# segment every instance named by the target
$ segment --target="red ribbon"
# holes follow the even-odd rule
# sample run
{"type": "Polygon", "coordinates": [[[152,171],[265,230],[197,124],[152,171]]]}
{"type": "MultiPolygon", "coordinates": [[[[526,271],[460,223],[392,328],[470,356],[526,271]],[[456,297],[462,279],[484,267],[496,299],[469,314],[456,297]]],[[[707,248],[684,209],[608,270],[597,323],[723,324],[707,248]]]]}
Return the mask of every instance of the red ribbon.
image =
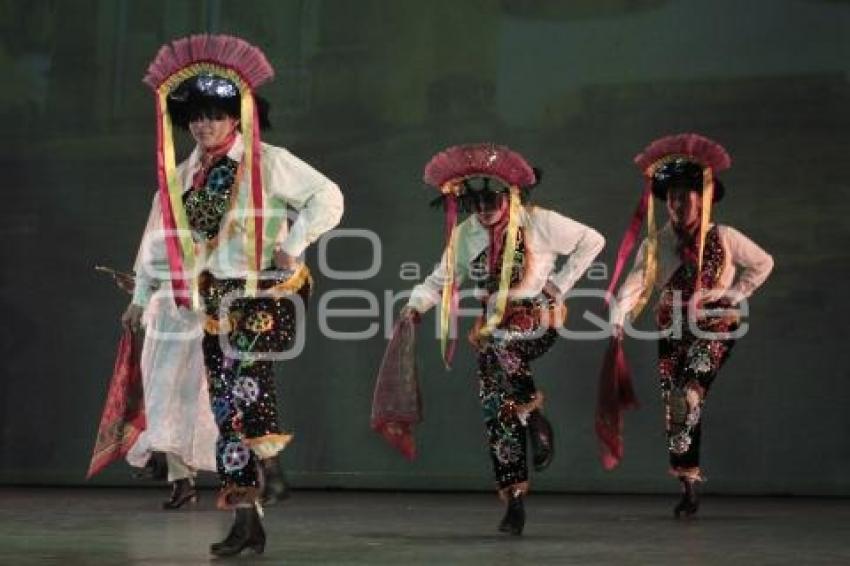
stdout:
{"type": "Polygon", "coordinates": [[[171,285],[174,299],[176,305],[191,308],[191,303],[187,280],[184,273],[181,246],[176,229],[176,223],[168,189],[168,182],[166,174],[163,140],[164,134],[162,124],[164,110],[161,105],[159,96],[156,96],[157,150],[157,174],[159,182],[159,191],[163,225],[165,232],[165,241],[170,272],[171,285]]]}
{"type": "Polygon", "coordinates": [[[619,247],[614,271],[606,293],[606,305],[609,304],[620,276],[630,255],[636,244],[647,210],[649,201],[652,197],[651,185],[652,181],[648,176],[646,180],[646,185],[638,204],[632,216],[629,226],[624,235],[619,247]]]}
{"type": "Polygon", "coordinates": [[[489,246],[488,267],[490,273],[499,272],[502,263],[501,259],[504,243],[505,233],[509,223],[509,212],[506,212],[500,220],[488,230],[490,238],[489,246]]]}
{"type": "Polygon", "coordinates": [[[256,102],[253,106],[253,125],[250,142],[252,145],[252,191],[254,214],[255,244],[255,264],[253,267],[258,271],[262,270],[263,266],[263,243],[264,237],[262,176],[261,157],[262,151],[260,139],[260,124],[257,105],[256,102]]]}

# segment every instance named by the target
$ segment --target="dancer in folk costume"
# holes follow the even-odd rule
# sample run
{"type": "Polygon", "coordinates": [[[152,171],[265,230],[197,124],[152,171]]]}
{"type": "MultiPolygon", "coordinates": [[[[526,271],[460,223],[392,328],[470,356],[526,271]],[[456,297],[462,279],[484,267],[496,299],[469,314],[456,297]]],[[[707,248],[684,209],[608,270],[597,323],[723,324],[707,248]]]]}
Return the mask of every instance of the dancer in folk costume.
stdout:
{"type": "Polygon", "coordinates": [[[168,291],[177,307],[204,312],[202,345],[213,413],[218,427],[217,467],[221,482],[218,507],[235,510],[235,521],[227,538],[211,547],[213,555],[233,555],[249,547],[261,553],[266,542],[258,511],[264,487],[272,482],[282,487],[275,458],[292,437],[280,431],[271,360],[294,345],[297,319],[304,309],[311,281],[307,267],[298,259],[308,245],[339,222],[343,208],[343,197],[335,184],[283,148],[260,143],[259,129],[267,124],[268,105],[253,92],[274,74],[261,50],[236,37],[220,35],[200,35],[178,40],[161,47],[144,80],[155,91],[157,114],[157,154],[160,186],[143,240],[133,300],[123,317],[128,324],[136,326],[156,284],[168,291]],[[187,160],[175,166],[172,126],[188,129],[197,144],[187,160]],[[290,228],[286,221],[287,204],[300,212],[290,228]]]}
{"type": "Polygon", "coordinates": [[[724,186],[716,176],[731,165],[731,157],[721,145],[698,134],[680,134],[657,139],[634,159],[646,179],[646,187],[620,248],[609,292],[614,289],[625,262],[635,244],[644,215],[647,219],[648,234],[639,248],[633,268],[622,285],[612,306],[614,334],[602,375],[597,430],[603,445],[603,462],[610,470],[622,456],[620,409],[633,403],[628,382],[628,369],[622,349],[623,325],[638,316],[656,289],[660,292],[654,308],[660,335],[658,343],[658,369],[666,416],[666,428],[671,474],[681,482],[682,496],[674,509],[675,517],[694,515],[698,510],[697,483],[704,481],[700,460],[702,412],[707,394],[734,346],[740,319],[738,307],[766,280],[773,267],[772,257],[735,228],[711,222],[712,207],[724,196],[724,186]],[[670,221],[657,231],[653,211],[653,197],[665,202],[670,221]]]}
{"type": "Polygon", "coordinates": [[[540,179],[522,156],[506,147],[489,144],[473,144],[451,147],[433,157],[425,169],[424,180],[442,193],[438,201],[445,209],[447,246],[439,266],[414,291],[402,314],[403,319],[416,318],[441,301],[442,354],[448,368],[454,352],[455,315],[459,285],[468,278],[476,282],[476,297],[482,301],[483,312],[469,337],[478,354],[479,393],[498,492],[507,508],[499,530],[521,535],[525,523],[524,498],[529,488],[526,433],[530,433],[534,467],[540,471],[550,464],[554,449],[552,428],[542,413],[543,393],[535,386],[530,363],[551,348],[566,314],[565,297],[605,244],[602,236],[594,230],[553,211],[527,204],[527,196],[540,179]],[[570,256],[563,267],[556,270],[556,261],[560,255],[570,256]],[[459,210],[473,214],[456,226],[459,210]]]}

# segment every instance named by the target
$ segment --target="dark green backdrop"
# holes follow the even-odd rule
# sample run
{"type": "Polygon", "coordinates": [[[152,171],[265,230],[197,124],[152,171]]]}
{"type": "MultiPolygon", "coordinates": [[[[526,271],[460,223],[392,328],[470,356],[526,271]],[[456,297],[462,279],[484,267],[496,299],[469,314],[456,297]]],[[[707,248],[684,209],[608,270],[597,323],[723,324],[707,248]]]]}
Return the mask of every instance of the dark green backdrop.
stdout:
{"type": "MultiPolygon", "coordinates": [[[[420,182],[421,168],[432,153],[450,144],[488,139],[512,145],[547,173],[535,199],[599,229],[609,240],[600,259],[609,264],[642,184],[630,158],[649,141],[665,133],[698,130],[725,143],[735,159],[717,219],[741,228],[774,255],[777,270],[752,303],[752,330],[740,343],[708,400],[704,455],[711,489],[728,492],[850,494],[850,358],[847,345],[848,205],[850,6],[845,1],[761,0],[392,1],[368,0],[162,1],[88,0],[60,2],[0,1],[2,222],[2,373],[0,377],[0,483],[83,484],[126,300],[93,266],[98,263],[130,267],[154,188],[153,97],[139,79],[159,46],[170,38],[201,31],[236,33],[263,47],[279,75],[263,92],[274,104],[269,142],[286,146],[338,182],[346,195],[345,228],[369,228],[381,236],[382,269],[363,283],[318,278],[318,292],[361,287],[378,295],[411,287],[398,273],[405,260],[433,264],[441,250],[440,214],[426,206],[432,195],[420,182]]],[[[462,348],[452,373],[442,370],[435,340],[423,339],[420,355],[427,422],[419,430],[421,457],[411,465],[392,452],[368,429],[372,384],[385,341],[340,342],[322,337],[313,311],[305,353],[279,370],[282,415],[297,437],[283,459],[298,486],[489,489],[490,482],[470,353],[462,348]]],[[[626,461],[618,471],[605,474],[598,465],[592,423],[596,376],[605,343],[561,341],[536,367],[557,432],[557,460],[535,483],[541,488],[570,491],[656,491],[669,489],[651,343],[629,343],[642,409],[628,416],[626,461]]],[[[367,268],[370,248],[362,241],[336,240],[329,245],[329,263],[336,269],[367,268]]],[[[581,311],[602,312],[600,303],[572,301],[571,328],[586,327],[581,311]]],[[[117,466],[96,480],[99,484],[125,482],[127,470],[117,466]]],[[[335,321],[335,329],[364,330],[369,321],[335,321]]],[[[580,286],[600,289],[606,282],[584,280],[580,286]]]]}

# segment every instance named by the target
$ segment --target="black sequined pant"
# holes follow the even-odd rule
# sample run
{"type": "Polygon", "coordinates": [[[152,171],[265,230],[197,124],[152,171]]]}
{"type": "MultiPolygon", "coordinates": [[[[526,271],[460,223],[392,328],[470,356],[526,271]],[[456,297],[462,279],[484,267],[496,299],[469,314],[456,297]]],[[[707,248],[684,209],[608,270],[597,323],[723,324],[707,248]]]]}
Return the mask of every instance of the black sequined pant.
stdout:
{"type": "Polygon", "coordinates": [[[536,391],[530,362],[550,349],[557,337],[557,331],[549,329],[536,338],[503,341],[493,340],[488,341],[478,356],[479,399],[482,407],[489,448],[496,481],[500,489],[528,480],[526,425],[520,419],[515,407],[532,402],[536,391]]]}
{"type": "Polygon", "coordinates": [[[216,449],[217,465],[221,488],[218,504],[222,509],[256,501],[259,495],[258,454],[279,452],[290,438],[281,433],[277,412],[277,403],[272,362],[268,359],[244,359],[242,353],[279,353],[291,348],[295,340],[297,307],[294,302],[301,301],[305,308],[309,289],[307,284],[293,297],[276,299],[269,297],[237,298],[231,302],[228,298],[241,296],[244,279],[218,279],[206,274],[202,279],[201,290],[208,316],[203,347],[212,410],[219,432],[216,449]]]}
{"type": "Polygon", "coordinates": [[[720,369],[728,358],[734,343],[734,339],[720,340],[700,339],[686,332],[682,339],[663,339],[659,341],[658,367],[665,410],[666,438],[670,461],[670,474],[695,480],[703,480],[700,465],[701,425],[705,399],[720,369]]]}

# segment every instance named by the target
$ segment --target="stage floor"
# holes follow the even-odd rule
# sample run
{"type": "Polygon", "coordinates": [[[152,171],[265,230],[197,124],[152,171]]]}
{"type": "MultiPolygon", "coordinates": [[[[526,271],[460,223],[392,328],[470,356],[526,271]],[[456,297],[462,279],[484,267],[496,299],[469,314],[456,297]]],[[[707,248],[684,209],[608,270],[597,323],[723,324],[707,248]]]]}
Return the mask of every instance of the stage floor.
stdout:
{"type": "MultiPolygon", "coordinates": [[[[775,565],[850,564],[850,499],[705,497],[698,519],[676,522],[671,515],[676,496],[601,496],[532,495],[527,502],[528,520],[524,537],[511,537],[495,532],[502,508],[493,495],[478,494],[299,491],[282,505],[267,509],[265,523],[268,539],[265,555],[256,556],[246,551],[239,563],[294,564],[578,564],[775,565]]],[[[167,496],[167,489],[116,489],[0,488],[0,565],[59,564],[156,564],[209,564],[208,544],[225,536],[231,515],[213,509],[214,492],[203,490],[201,502],[190,511],[160,512],[159,501],[167,496]]]]}

